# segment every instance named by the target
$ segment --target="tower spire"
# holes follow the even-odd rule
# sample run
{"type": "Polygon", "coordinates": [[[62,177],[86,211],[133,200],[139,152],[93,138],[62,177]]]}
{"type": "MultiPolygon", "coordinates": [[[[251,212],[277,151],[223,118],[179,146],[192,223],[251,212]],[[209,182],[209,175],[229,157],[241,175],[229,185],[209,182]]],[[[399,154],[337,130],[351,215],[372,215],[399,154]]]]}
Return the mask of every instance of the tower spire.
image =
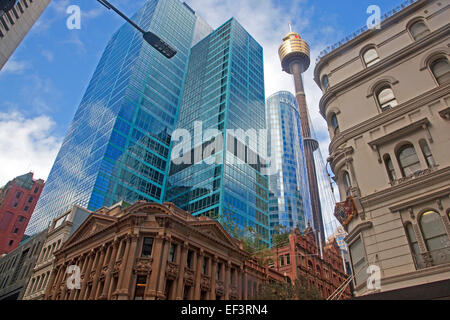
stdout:
{"type": "Polygon", "coordinates": [[[290,32],[293,32],[292,22],[290,20],[289,24],[290,32]]]}

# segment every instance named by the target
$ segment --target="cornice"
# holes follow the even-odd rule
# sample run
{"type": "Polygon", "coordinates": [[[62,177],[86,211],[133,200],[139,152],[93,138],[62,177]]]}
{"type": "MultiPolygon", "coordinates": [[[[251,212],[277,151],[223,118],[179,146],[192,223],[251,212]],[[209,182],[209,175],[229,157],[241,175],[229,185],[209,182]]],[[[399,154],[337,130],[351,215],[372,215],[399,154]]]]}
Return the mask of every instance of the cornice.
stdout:
{"type": "Polygon", "coordinates": [[[449,84],[443,85],[429,91],[421,95],[399,105],[389,110],[379,114],[374,117],[360,123],[342,132],[333,138],[330,144],[329,150],[331,154],[343,144],[354,138],[362,135],[367,132],[397,119],[418,108],[440,99],[450,94],[450,82],[449,84]]]}
{"type": "Polygon", "coordinates": [[[406,135],[412,132],[414,132],[420,129],[424,126],[429,126],[430,122],[428,118],[424,118],[420,120],[407,125],[399,129],[381,137],[372,141],[368,143],[371,147],[375,147],[383,145],[395,139],[397,139],[406,135]]]}
{"type": "Polygon", "coordinates": [[[372,203],[380,203],[395,199],[401,196],[414,194],[413,193],[424,189],[431,186],[435,186],[439,183],[444,182],[448,182],[450,179],[450,166],[447,167],[409,181],[377,192],[367,196],[360,198],[360,200],[364,207],[368,207],[372,203]]]}
{"type": "MultiPolygon", "coordinates": [[[[398,24],[398,20],[402,19],[406,16],[428,4],[430,0],[422,0],[404,9],[393,16],[381,22],[381,29],[370,29],[361,34],[350,41],[339,47],[335,49],[326,55],[321,58],[316,64],[314,72],[314,79],[319,86],[320,82],[316,81],[319,79],[321,69],[331,60],[337,57],[343,53],[358,45],[369,38],[385,31],[387,26],[388,27],[392,25],[398,24]]],[[[447,8],[449,6],[446,6],[442,9],[441,9],[434,14],[436,14],[447,8]]],[[[398,33],[402,33],[407,30],[403,30],[398,33]]]]}
{"type": "Polygon", "coordinates": [[[429,36],[419,41],[416,41],[391,55],[383,59],[378,63],[355,74],[336,85],[328,88],[327,90],[321,99],[319,104],[320,112],[324,118],[326,115],[326,107],[329,103],[337,94],[358,84],[368,78],[374,76],[385,73],[387,68],[407,58],[411,55],[417,55],[426,50],[432,45],[439,40],[450,34],[450,23],[431,33],[429,36]]]}
{"type": "Polygon", "coordinates": [[[367,221],[365,222],[360,224],[355,227],[344,239],[344,240],[346,243],[350,243],[352,241],[363,231],[369,229],[373,227],[373,223],[371,221],[367,221]]]}

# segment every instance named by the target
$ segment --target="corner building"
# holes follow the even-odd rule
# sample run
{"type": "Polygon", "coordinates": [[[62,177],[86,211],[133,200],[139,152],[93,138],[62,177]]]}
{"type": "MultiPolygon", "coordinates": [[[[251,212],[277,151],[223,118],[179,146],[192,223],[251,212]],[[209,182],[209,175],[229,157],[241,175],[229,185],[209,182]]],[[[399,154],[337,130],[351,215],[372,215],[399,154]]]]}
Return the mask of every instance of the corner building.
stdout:
{"type": "Polygon", "coordinates": [[[170,203],[162,204],[139,202],[127,208],[119,204],[109,208],[103,208],[92,214],[55,254],[55,264],[45,296],[45,300],[244,300],[256,298],[261,285],[270,281],[284,281],[284,275],[267,267],[262,267],[243,250],[241,243],[227,234],[218,222],[206,217],[195,217],[170,203]],[[72,265],[79,266],[81,273],[81,289],[69,290],[66,285],[67,278],[66,269],[72,265]]]}
{"type": "Polygon", "coordinates": [[[0,256],[11,252],[17,248],[22,240],[26,229],[42,191],[44,187],[44,180],[33,180],[33,173],[27,173],[27,174],[17,177],[10,181],[0,189],[0,256]]]}
{"type": "Polygon", "coordinates": [[[145,30],[151,30],[178,50],[177,56],[169,60],[143,40],[142,35],[129,24],[124,24],[111,38],[102,56],[74,118],[50,173],[47,184],[26,232],[32,234],[46,228],[53,219],[68,211],[75,204],[92,211],[124,200],[131,203],[140,200],[163,202],[169,165],[171,133],[176,125],[181,95],[191,46],[197,40],[211,31],[190,7],[176,0],[148,0],[132,19],[145,30]]]}
{"type": "Polygon", "coordinates": [[[173,144],[179,144],[182,148],[174,147],[166,200],[173,203],[196,216],[223,217],[229,215],[242,230],[249,225],[259,234],[265,243],[270,244],[268,205],[268,180],[263,171],[263,162],[258,144],[259,130],[266,128],[263,59],[263,49],[234,18],[228,21],[192,48],[187,77],[180,112],[178,128],[189,132],[189,137],[173,144]],[[245,137],[235,134],[238,130],[247,133],[251,130],[254,134],[245,137]],[[207,129],[215,129],[218,133],[211,137],[206,137],[207,129]],[[210,147],[214,146],[210,156],[204,159],[202,157],[210,147]],[[188,159],[181,164],[176,163],[181,157],[188,159]],[[196,127],[202,126],[203,135],[196,127]]]}
{"type": "Polygon", "coordinates": [[[379,30],[366,31],[338,47],[324,52],[315,69],[315,77],[324,94],[320,104],[321,113],[328,122],[331,140],[329,160],[339,188],[342,203],[337,204],[336,213],[348,233],[345,239],[351,256],[356,297],[371,295],[378,299],[437,299],[450,297],[450,69],[449,65],[450,3],[443,1],[410,1],[386,16],[379,30]],[[368,266],[380,267],[381,287],[367,288],[368,266]]]}

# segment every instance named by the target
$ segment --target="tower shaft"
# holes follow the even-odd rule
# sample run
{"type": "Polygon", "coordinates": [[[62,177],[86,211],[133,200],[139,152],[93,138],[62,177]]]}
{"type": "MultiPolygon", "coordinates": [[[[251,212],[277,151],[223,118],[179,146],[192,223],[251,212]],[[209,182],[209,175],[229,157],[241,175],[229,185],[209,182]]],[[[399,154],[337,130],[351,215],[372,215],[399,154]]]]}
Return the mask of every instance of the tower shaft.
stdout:
{"type": "Polygon", "coordinates": [[[300,62],[295,61],[290,64],[290,70],[293,75],[296,93],[296,98],[298,103],[305,150],[305,156],[308,178],[313,220],[315,230],[320,232],[320,239],[324,244],[325,240],[325,233],[322,214],[316,169],[314,159],[314,152],[319,147],[318,142],[311,137],[311,131],[308,114],[308,111],[302,76],[302,72],[304,71],[303,66],[300,62]]]}

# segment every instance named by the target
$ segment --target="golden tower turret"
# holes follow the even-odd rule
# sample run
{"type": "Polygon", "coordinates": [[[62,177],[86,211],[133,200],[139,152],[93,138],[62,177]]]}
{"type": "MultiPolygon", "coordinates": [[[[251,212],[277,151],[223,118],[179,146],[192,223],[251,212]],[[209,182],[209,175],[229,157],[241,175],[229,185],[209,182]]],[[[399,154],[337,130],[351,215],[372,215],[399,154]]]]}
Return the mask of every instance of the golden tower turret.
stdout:
{"type": "Polygon", "coordinates": [[[309,68],[310,64],[310,48],[307,42],[301,38],[299,34],[291,31],[283,38],[283,42],[279,49],[279,54],[282,65],[283,71],[284,71],[290,74],[294,74],[291,68],[291,64],[294,62],[298,62],[303,67],[301,72],[305,72],[309,68]]]}
{"type": "Polygon", "coordinates": [[[296,97],[298,104],[302,130],[306,165],[307,169],[314,230],[317,231],[316,236],[319,241],[325,244],[325,234],[317,177],[316,169],[314,159],[314,153],[319,147],[318,141],[312,137],[306,100],[302,75],[310,67],[310,49],[308,43],[297,33],[292,31],[292,26],[290,23],[290,32],[283,38],[283,42],[279,49],[279,54],[283,70],[289,74],[293,75],[296,93],[296,97]]]}

